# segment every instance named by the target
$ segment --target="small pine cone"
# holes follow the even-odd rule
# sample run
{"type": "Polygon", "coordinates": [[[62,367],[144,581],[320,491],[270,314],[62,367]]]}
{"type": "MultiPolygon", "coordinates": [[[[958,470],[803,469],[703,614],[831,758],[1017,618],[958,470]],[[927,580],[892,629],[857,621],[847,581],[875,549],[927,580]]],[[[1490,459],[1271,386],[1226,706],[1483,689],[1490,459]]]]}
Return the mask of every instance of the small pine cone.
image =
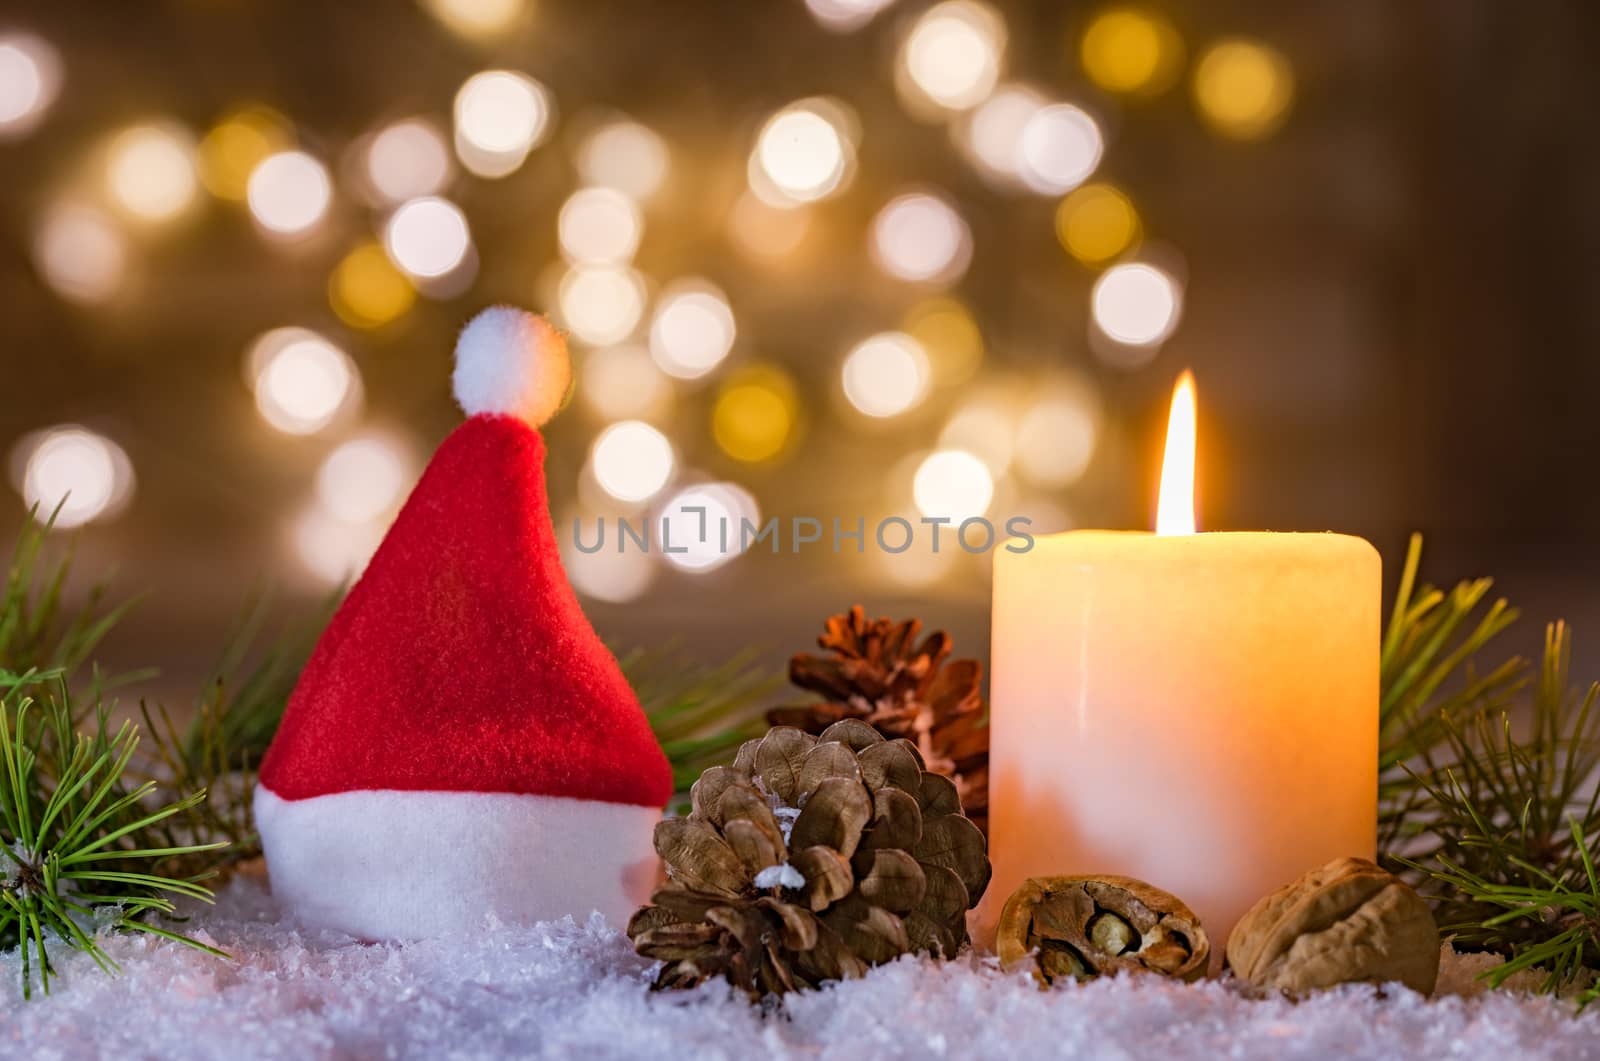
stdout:
{"type": "Polygon", "coordinates": [[[627,933],[641,955],[664,962],[654,986],[658,989],[691,987],[713,978],[724,978],[756,1000],[863,974],[867,968],[913,951],[953,956],[967,939],[965,916],[987,887],[991,871],[983,836],[963,814],[953,782],[926,770],[915,745],[904,739],[888,740],[861,721],[844,720],[816,737],[784,726],[742,746],[732,766],[708,769],[691,789],[692,813],[657,825],[654,843],[666,866],[667,879],[629,922],[627,933]]]}
{"type": "Polygon", "coordinates": [[[819,702],[775,709],[766,716],[769,725],[797,727],[815,735],[843,719],[863,720],[888,738],[905,738],[916,745],[929,770],[951,778],[958,787],[966,816],[986,832],[988,797],[987,775],[989,740],[985,707],[981,695],[982,666],[974,659],[948,660],[953,645],[946,631],[934,631],[919,640],[920,620],[866,619],[863,608],[854,605],[848,612],[830,617],[817,641],[826,654],[799,653],[790,660],[791,683],[826,698],[819,702]]]}

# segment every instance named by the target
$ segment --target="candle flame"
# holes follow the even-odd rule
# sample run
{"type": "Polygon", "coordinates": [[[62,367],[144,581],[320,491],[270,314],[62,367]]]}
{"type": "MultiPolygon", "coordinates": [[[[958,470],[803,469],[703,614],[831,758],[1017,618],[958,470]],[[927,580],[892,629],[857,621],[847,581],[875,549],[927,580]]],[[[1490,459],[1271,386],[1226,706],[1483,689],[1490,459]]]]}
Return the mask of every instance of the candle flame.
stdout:
{"type": "Polygon", "coordinates": [[[1194,479],[1196,446],[1197,416],[1194,376],[1191,371],[1185,370],[1176,382],[1171,405],[1158,504],[1156,531],[1157,535],[1186,535],[1195,533],[1194,479]]]}

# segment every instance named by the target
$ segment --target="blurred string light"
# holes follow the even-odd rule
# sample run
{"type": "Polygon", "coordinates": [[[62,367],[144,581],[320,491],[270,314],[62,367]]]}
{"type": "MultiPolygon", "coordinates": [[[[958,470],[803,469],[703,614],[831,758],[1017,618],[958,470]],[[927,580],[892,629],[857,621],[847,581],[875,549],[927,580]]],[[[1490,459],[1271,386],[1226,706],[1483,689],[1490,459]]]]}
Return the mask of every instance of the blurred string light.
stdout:
{"type": "Polygon", "coordinates": [[[1038,487],[1063,488],[1076,483],[1087,470],[1095,451],[1099,429],[1099,405],[1093,389],[1082,380],[1069,380],[1046,386],[1044,392],[1022,416],[1016,430],[1016,468],[1021,476],[1038,487]]]}
{"type": "Polygon", "coordinates": [[[933,384],[943,386],[963,383],[971,379],[980,368],[984,357],[984,344],[981,331],[968,308],[960,301],[948,296],[924,300],[910,308],[904,319],[902,329],[923,350],[930,368],[930,379],[933,384]]]}
{"type": "Polygon", "coordinates": [[[717,287],[699,278],[675,281],[661,293],[651,324],[649,338],[650,351],[658,366],[669,375],[682,379],[694,379],[706,375],[726,358],[732,347],[736,334],[735,318],[725,296],[717,287]]]}
{"type": "Polygon", "coordinates": [[[1204,120],[1220,135],[1241,140],[1259,139],[1276,131],[1286,117],[1293,98],[1293,75],[1289,62],[1280,52],[1261,42],[1243,39],[1230,39],[1218,43],[1204,52],[1195,69],[1193,84],[1194,97],[1204,120]]]}
{"type": "Polygon", "coordinates": [[[331,203],[332,187],[327,169],[316,159],[303,151],[291,150],[273,154],[262,160],[249,177],[246,194],[250,211],[259,225],[273,235],[292,238],[304,236],[323,219],[331,203]]]}
{"type": "Polygon", "coordinates": [[[920,16],[905,39],[896,69],[896,84],[904,101],[915,111],[924,115],[941,111],[963,111],[978,105],[993,91],[1003,68],[1006,34],[1004,21],[994,8],[974,0],[946,0],[931,7],[920,16]]]}
{"type": "Polygon", "coordinates": [[[759,132],[748,165],[749,185],[758,196],[771,205],[784,206],[826,199],[846,186],[853,174],[855,162],[855,121],[850,111],[836,101],[819,97],[795,102],[772,116],[759,132]]]}
{"type": "Polygon", "coordinates": [[[410,118],[390,124],[371,137],[364,152],[366,181],[380,202],[390,205],[437,194],[443,190],[451,175],[451,158],[442,134],[431,122],[420,118],[410,118]]]}
{"type": "Polygon", "coordinates": [[[895,0],[806,0],[806,6],[823,28],[838,33],[852,32],[863,27],[881,11],[891,5],[895,0]]]}
{"type": "Polygon", "coordinates": [[[446,200],[435,197],[427,197],[405,203],[391,216],[384,229],[384,245],[393,263],[409,276],[422,280],[429,280],[447,276],[463,264],[472,248],[471,237],[466,218],[460,209],[446,200]]]}
{"type": "Polygon", "coordinates": [[[1146,263],[1129,263],[1112,267],[1100,276],[1093,287],[1091,302],[1093,321],[1102,333],[1117,343],[1137,347],[1152,347],[1164,341],[1175,329],[1181,310],[1181,294],[1175,280],[1164,271],[1146,263]]]}
{"type": "Polygon", "coordinates": [[[101,302],[115,295],[121,287],[127,274],[129,253],[125,236],[112,220],[97,209],[79,204],[67,204],[50,210],[44,216],[34,236],[33,254],[36,265],[46,282],[63,297],[85,303],[101,302]]]}
{"type": "Polygon", "coordinates": [[[329,302],[342,321],[355,327],[374,328],[384,325],[406,313],[415,302],[416,291],[410,280],[393,264],[384,248],[376,242],[367,242],[354,247],[336,266],[329,280],[329,302]]]}
{"type": "Polygon", "coordinates": [[[58,52],[44,39],[30,33],[7,33],[0,36],[0,139],[20,137],[32,131],[44,117],[60,91],[61,65],[58,52]]]}
{"type": "Polygon", "coordinates": [[[1102,135],[1096,122],[1087,112],[1071,104],[1061,103],[1043,107],[1032,114],[1023,129],[1020,142],[1019,178],[1029,189],[1044,194],[1060,194],[1076,187],[1088,178],[1098,166],[1104,151],[1102,135]]]}
{"type": "Polygon", "coordinates": [[[805,240],[811,224],[809,211],[803,208],[774,206],[752,191],[746,191],[736,202],[728,217],[730,233],[737,248],[748,257],[766,263],[774,263],[796,252],[805,240]]]}
{"type": "Polygon", "coordinates": [[[793,379],[781,369],[771,365],[757,365],[745,369],[725,381],[720,388],[712,413],[712,432],[717,445],[729,456],[744,463],[761,463],[777,459],[788,449],[795,432],[799,413],[799,399],[793,379]]]}
{"type": "Polygon", "coordinates": [[[1098,266],[1137,246],[1142,236],[1142,225],[1138,214],[1128,197],[1109,183],[1092,183],[1079,187],[1063,199],[1056,212],[1056,233],[1061,245],[1075,258],[1086,265],[1098,266]]]}
{"type": "Polygon", "coordinates": [[[742,553],[741,521],[759,527],[760,513],[755,497],[734,483],[715,482],[692,485],[678,492],[663,505],[657,516],[658,544],[665,559],[675,567],[693,573],[705,573],[725,564],[742,553]]]}
{"type": "Polygon", "coordinates": [[[55,513],[55,529],[69,529],[118,514],[131,498],[135,482],[132,467],[125,451],[113,441],[84,427],[68,424],[24,436],[13,454],[13,466],[20,469],[19,488],[25,503],[42,523],[55,513]]]}
{"type": "Polygon", "coordinates": [[[454,100],[455,146],[458,157],[467,169],[480,177],[495,178],[507,176],[520,167],[527,156],[547,136],[553,116],[553,103],[548,90],[541,84],[522,73],[494,69],[474,75],[462,85],[454,100]]]}
{"type": "Polygon", "coordinates": [[[610,345],[622,342],[634,333],[643,313],[646,295],[643,280],[631,269],[609,266],[580,266],[568,270],[561,278],[558,291],[558,304],[562,322],[577,339],[592,345],[610,345]]]}
{"type": "Polygon", "coordinates": [[[558,527],[564,569],[578,593],[586,597],[610,603],[623,603],[641,597],[652,584],[659,568],[657,551],[638,548],[631,540],[623,551],[617,548],[617,516],[568,513],[558,527]],[[581,532],[586,548],[592,546],[602,520],[606,537],[603,547],[593,551],[579,550],[571,534],[576,519],[581,525],[581,532]]]}
{"type": "Polygon", "coordinates": [[[503,33],[510,29],[523,17],[526,7],[524,0],[421,0],[422,6],[450,30],[466,38],[484,40],[503,33]]]}
{"type": "Polygon", "coordinates": [[[670,482],[676,467],[676,459],[671,444],[659,430],[641,421],[631,420],[611,425],[597,437],[590,454],[590,468],[595,481],[611,497],[624,502],[644,502],[655,496],[670,482]]]}
{"type": "Polygon", "coordinates": [[[885,272],[902,280],[927,283],[950,283],[962,276],[971,260],[972,240],[970,229],[955,208],[942,196],[918,192],[898,196],[881,209],[871,225],[870,248],[873,259],[885,272]]]}
{"type": "Polygon", "coordinates": [[[622,119],[608,122],[589,132],[580,143],[575,162],[580,176],[587,185],[614,189],[636,200],[645,200],[659,190],[668,173],[670,158],[666,144],[659,135],[636,121],[622,119]]]}
{"type": "Polygon", "coordinates": [[[390,513],[401,501],[411,474],[405,456],[395,444],[377,437],[363,437],[342,443],[325,458],[317,473],[316,490],[321,505],[334,518],[345,523],[360,524],[375,520],[390,513]]]}
{"type": "Polygon", "coordinates": [[[1005,475],[1012,462],[1015,448],[1016,418],[1014,410],[1006,403],[992,396],[974,399],[961,406],[947,422],[939,437],[940,448],[962,450],[978,457],[995,477],[1005,475]]]}
{"type": "Polygon", "coordinates": [[[846,356],[842,370],[842,387],[847,400],[861,413],[874,418],[888,418],[904,413],[919,404],[925,396],[929,386],[930,370],[926,351],[907,334],[892,332],[875,335],[859,343],[846,356]]]}
{"type": "Polygon", "coordinates": [[[292,525],[291,534],[293,547],[304,568],[324,584],[335,585],[352,581],[360,575],[380,545],[386,529],[381,522],[351,523],[340,520],[319,505],[314,505],[307,508],[292,525]]]}
{"type": "Polygon", "coordinates": [[[955,522],[984,515],[994,497],[994,480],[984,462],[975,455],[960,449],[946,449],[934,452],[925,458],[917,469],[913,481],[913,495],[918,510],[926,517],[943,517],[955,522]]]}
{"type": "Polygon", "coordinates": [[[672,387],[647,350],[635,344],[597,349],[585,355],[578,373],[579,396],[592,413],[602,420],[647,419],[658,415],[666,409],[672,399],[672,387]]]}
{"type": "Polygon", "coordinates": [[[1048,103],[1042,94],[1030,86],[1019,84],[1007,84],[1002,86],[968,114],[960,125],[953,127],[958,145],[987,181],[1005,187],[1021,184],[1022,144],[1024,131],[1030,119],[1048,103]]]}
{"type": "Polygon", "coordinates": [[[157,222],[169,220],[183,211],[195,198],[198,183],[194,157],[195,147],[187,132],[172,124],[148,124],[133,127],[117,135],[110,144],[107,156],[106,181],[111,198],[124,211],[142,221],[157,222]]]}
{"type": "Polygon", "coordinates": [[[198,151],[199,174],[203,184],[211,194],[226,201],[239,202],[246,200],[250,176],[265,159],[288,148],[293,141],[288,122],[277,112],[261,105],[248,105],[234,110],[217,123],[201,141],[198,151]]]}
{"type": "Polygon", "coordinates": [[[360,381],[354,365],[346,354],[322,335],[304,328],[286,327],[271,330],[258,338],[247,353],[245,371],[254,392],[258,411],[271,426],[285,433],[299,435],[313,434],[325,428],[360,401],[360,381]]]}
{"type": "Polygon", "coordinates": [[[1079,50],[1081,63],[1086,74],[1096,85],[1110,92],[1143,96],[1157,95],[1173,86],[1182,65],[1184,48],[1181,38],[1171,22],[1159,13],[1136,6],[1118,6],[1098,14],[1085,31],[1079,50]]]}
{"type": "Polygon", "coordinates": [[[558,216],[558,238],[564,257],[574,264],[621,264],[632,260],[642,238],[643,215],[633,199],[619,191],[608,187],[587,187],[574,192],[562,206],[558,216]]]}

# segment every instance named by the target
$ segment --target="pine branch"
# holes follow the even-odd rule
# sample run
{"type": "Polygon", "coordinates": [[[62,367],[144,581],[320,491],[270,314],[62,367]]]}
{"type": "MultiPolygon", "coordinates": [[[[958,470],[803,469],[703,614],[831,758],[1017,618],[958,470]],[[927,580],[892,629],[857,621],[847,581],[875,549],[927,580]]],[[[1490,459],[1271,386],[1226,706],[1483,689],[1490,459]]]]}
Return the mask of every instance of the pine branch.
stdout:
{"type": "Polygon", "coordinates": [[[103,971],[116,972],[116,964],[98,943],[100,934],[115,930],[153,932],[220,956],[222,952],[149,922],[152,917],[174,913],[173,896],[211,902],[212,894],[196,876],[176,877],[159,870],[161,859],[219,849],[226,841],[168,846],[153,838],[159,826],[206,800],[203,789],[173,802],[155,802],[156,783],[135,784],[126,774],[139,742],[137,727],[125,723],[113,735],[99,706],[86,713],[97,720],[92,733],[73,733],[74,712],[62,668],[51,672],[0,673],[0,905],[0,948],[20,947],[24,996],[31,997],[35,975],[46,994],[56,973],[51,950],[62,946],[86,952],[103,971]],[[46,715],[43,726],[30,724],[36,708],[46,715]]]}

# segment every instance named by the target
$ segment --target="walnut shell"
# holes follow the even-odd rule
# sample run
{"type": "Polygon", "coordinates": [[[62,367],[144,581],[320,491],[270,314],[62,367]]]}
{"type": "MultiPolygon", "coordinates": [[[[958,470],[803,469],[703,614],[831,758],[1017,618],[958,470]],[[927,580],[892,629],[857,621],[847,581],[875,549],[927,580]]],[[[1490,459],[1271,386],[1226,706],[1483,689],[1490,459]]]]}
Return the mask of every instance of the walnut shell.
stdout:
{"type": "Polygon", "coordinates": [[[1226,946],[1227,961],[1234,974],[1257,988],[1297,994],[1346,982],[1401,982],[1427,996],[1436,984],[1440,954],[1440,936],[1428,904],[1405,882],[1367,860],[1341,857],[1260,899],[1233,928],[1226,946]]]}
{"type": "Polygon", "coordinates": [[[1136,879],[1114,875],[1028,878],[1006,902],[999,923],[996,947],[1002,963],[1008,968],[1027,959],[1033,962],[1035,978],[1044,984],[1069,976],[1082,980],[1119,971],[1151,972],[1191,981],[1205,975],[1210,955],[1209,941],[1197,917],[1180,899],[1136,879]]]}

